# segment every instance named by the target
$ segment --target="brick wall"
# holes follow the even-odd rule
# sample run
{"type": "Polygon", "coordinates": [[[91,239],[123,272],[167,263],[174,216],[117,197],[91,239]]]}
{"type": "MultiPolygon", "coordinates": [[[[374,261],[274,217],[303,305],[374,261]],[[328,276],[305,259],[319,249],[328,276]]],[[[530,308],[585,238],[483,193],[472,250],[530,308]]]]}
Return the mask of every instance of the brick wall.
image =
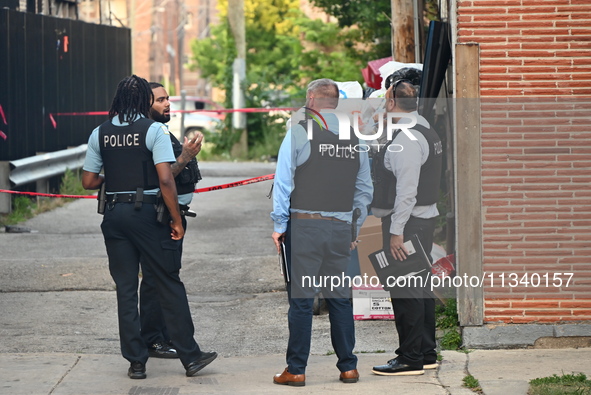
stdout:
{"type": "Polygon", "coordinates": [[[485,287],[485,322],[506,322],[510,323],[591,321],[591,2],[584,0],[476,0],[457,2],[457,43],[478,43],[480,48],[480,92],[482,103],[482,196],[485,287]],[[566,287],[567,275],[562,273],[574,273],[566,287]]]}

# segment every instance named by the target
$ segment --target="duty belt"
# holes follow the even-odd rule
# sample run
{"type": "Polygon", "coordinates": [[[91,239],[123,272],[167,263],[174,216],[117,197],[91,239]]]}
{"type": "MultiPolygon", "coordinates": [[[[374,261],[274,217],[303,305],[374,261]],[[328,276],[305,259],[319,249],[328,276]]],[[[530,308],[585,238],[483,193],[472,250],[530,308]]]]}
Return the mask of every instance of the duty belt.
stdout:
{"type": "Polygon", "coordinates": [[[301,219],[320,219],[334,221],[343,222],[347,222],[333,217],[329,217],[323,216],[318,213],[305,213],[293,212],[295,213],[291,213],[291,217],[301,219]]]}
{"type": "MultiPolygon", "coordinates": [[[[134,203],[136,200],[136,193],[115,193],[113,194],[107,194],[106,199],[107,203],[134,203]]],[[[142,195],[142,203],[152,204],[156,204],[158,202],[158,198],[154,195],[142,195]]]]}

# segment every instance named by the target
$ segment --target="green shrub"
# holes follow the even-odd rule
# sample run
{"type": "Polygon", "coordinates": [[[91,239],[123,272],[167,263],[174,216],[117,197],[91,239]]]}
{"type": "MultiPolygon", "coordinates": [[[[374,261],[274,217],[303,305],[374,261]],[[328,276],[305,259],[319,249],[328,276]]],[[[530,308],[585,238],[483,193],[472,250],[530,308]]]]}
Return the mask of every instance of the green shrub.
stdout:
{"type": "MultiPolygon", "coordinates": [[[[35,199],[24,195],[16,195],[12,202],[12,210],[10,214],[0,216],[0,226],[13,225],[23,222],[33,217],[38,214],[60,207],[72,199],[45,197],[35,199]]],[[[88,191],[83,188],[81,183],[80,172],[67,169],[62,177],[59,190],[62,195],[86,195],[91,194],[95,191],[88,191]]]]}
{"type": "Polygon", "coordinates": [[[436,327],[441,330],[442,334],[439,339],[439,343],[442,349],[449,350],[456,350],[461,348],[462,338],[459,329],[459,324],[457,310],[457,303],[456,299],[451,298],[446,301],[445,305],[436,305],[436,327]]]}

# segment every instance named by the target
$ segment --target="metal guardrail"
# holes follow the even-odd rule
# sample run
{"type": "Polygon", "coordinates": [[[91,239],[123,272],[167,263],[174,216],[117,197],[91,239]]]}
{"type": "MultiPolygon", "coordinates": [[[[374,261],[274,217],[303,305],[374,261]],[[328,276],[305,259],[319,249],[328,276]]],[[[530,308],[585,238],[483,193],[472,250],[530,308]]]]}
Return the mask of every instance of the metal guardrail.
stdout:
{"type": "Polygon", "coordinates": [[[83,166],[87,148],[87,143],[77,147],[65,150],[42,154],[32,157],[11,161],[10,162],[11,171],[9,177],[12,186],[19,186],[53,177],[64,173],[68,169],[77,169],[83,166]]]}
{"type": "MultiPolygon", "coordinates": [[[[41,182],[64,173],[69,169],[77,169],[82,168],[84,162],[87,149],[87,143],[77,147],[50,153],[46,153],[30,157],[7,162],[0,162],[0,189],[7,189],[35,182],[37,182],[37,192],[48,192],[41,182]]],[[[5,193],[0,193],[0,213],[9,213],[11,209],[10,200],[10,195],[5,193]]]]}

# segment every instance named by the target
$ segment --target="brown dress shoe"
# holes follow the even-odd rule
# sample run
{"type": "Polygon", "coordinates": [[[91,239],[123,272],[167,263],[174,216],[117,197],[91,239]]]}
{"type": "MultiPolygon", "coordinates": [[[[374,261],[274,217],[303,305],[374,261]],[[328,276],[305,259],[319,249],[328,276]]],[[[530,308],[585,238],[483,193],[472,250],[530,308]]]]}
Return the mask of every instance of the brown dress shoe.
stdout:
{"type": "Polygon", "coordinates": [[[294,375],[289,373],[287,367],[282,374],[276,374],[273,379],[273,383],[277,384],[295,386],[305,386],[305,374],[294,375]]]}
{"type": "Polygon", "coordinates": [[[341,381],[344,383],[356,383],[359,379],[359,374],[356,368],[353,370],[347,371],[345,372],[341,372],[339,379],[341,381]]]}

